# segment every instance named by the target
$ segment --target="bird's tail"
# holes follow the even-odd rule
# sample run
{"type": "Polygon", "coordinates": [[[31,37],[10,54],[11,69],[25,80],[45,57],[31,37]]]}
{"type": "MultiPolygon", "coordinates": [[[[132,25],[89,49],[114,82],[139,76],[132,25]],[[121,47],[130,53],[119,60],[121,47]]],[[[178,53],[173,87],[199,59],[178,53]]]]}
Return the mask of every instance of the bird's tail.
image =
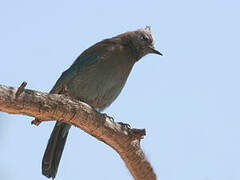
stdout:
{"type": "Polygon", "coordinates": [[[49,178],[55,178],[58,168],[61,157],[67,137],[69,129],[70,129],[71,125],[64,123],[60,122],[56,122],[55,126],[52,132],[46,149],[44,155],[42,162],[42,174],[49,178]]]}

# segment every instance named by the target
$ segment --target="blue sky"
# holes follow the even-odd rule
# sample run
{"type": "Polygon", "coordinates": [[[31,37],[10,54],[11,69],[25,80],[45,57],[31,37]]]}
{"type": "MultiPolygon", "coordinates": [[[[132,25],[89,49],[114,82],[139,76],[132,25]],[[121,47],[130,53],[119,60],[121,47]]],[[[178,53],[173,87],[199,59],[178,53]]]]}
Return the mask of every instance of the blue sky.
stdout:
{"type": "MultiPolygon", "coordinates": [[[[138,0],[128,1],[56,1],[49,1],[11,0],[9,1],[0,1],[0,84],[12,86],[19,86],[24,80],[28,82],[27,88],[47,92],[51,89],[55,82],[64,70],[68,68],[75,59],[84,49],[101,40],[128,31],[151,25],[156,41],[156,48],[162,52],[165,56],[149,55],[141,59],[135,66],[124,89],[118,98],[105,112],[114,117],[116,121],[124,121],[137,128],[146,128],[147,136],[142,140],[142,145],[147,157],[153,165],[159,179],[170,180],[240,180],[240,147],[239,143],[240,135],[240,102],[239,67],[240,27],[239,23],[240,11],[240,2],[235,0],[221,1],[212,0],[192,1],[187,0],[149,1],[138,0]]],[[[42,123],[38,128],[30,125],[32,118],[24,116],[10,115],[0,112],[0,137],[1,141],[0,156],[0,179],[14,180],[25,179],[46,180],[41,174],[41,160],[54,122],[42,123]]],[[[116,152],[109,147],[77,128],[72,128],[64,152],[56,179],[60,180],[69,179],[98,179],[102,180],[119,179],[133,179],[116,152]]]]}

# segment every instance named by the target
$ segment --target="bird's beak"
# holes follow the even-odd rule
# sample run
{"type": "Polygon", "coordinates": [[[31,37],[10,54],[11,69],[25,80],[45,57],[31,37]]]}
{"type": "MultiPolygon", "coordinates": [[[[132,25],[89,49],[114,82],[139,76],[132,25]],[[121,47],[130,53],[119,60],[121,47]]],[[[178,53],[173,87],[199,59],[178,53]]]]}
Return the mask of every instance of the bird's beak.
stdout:
{"type": "Polygon", "coordinates": [[[163,54],[161,53],[152,46],[149,46],[150,52],[151,53],[157,54],[163,56],[163,54]]]}

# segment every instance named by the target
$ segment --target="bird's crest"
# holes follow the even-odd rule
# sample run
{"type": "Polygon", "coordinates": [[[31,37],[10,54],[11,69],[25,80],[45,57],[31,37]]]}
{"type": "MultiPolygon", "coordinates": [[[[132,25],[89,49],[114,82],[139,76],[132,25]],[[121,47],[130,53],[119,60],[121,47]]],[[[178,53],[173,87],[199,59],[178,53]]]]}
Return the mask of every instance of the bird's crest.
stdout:
{"type": "Polygon", "coordinates": [[[141,31],[150,39],[151,39],[153,46],[155,42],[154,43],[154,39],[152,31],[151,26],[147,26],[144,28],[138,30],[141,31]]]}
{"type": "Polygon", "coordinates": [[[146,26],[145,29],[145,31],[147,31],[151,33],[152,33],[151,28],[151,26],[146,26]]]}

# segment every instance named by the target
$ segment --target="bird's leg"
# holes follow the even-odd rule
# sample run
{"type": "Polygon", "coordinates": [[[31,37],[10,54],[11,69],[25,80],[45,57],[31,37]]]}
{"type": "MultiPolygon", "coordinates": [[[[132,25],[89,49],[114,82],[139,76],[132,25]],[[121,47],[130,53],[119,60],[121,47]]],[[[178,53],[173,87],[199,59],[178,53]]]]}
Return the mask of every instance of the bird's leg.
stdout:
{"type": "Polygon", "coordinates": [[[68,88],[66,84],[63,85],[62,94],[63,94],[68,97],[71,97],[68,92],[68,88]]]}

